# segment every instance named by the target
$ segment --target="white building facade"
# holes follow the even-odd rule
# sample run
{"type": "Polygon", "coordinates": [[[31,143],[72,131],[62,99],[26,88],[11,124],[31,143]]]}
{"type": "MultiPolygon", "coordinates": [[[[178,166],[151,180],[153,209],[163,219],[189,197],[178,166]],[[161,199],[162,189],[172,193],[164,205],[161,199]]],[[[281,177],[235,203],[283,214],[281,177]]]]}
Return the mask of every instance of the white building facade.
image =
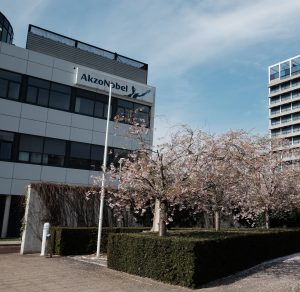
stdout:
{"type": "MultiPolygon", "coordinates": [[[[0,219],[1,237],[18,235],[20,222],[20,214],[16,214],[21,196],[26,191],[26,186],[32,182],[46,181],[59,183],[88,185],[93,183],[91,176],[99,175],[102,164],[107,113],[109,82],[113,83],[112,96],[112,109],[108,144],[109,148],[109,163],[116,163],[130,151],[138,148],[138,142],[128,135],[129,121],[133,118],[152,129],[154,121],[155,88],[147,84],[148,65],[144,63],[98,48],[29,24],[26,49],[17,47],[7,42],[0,42],[0,219]],[[115,116],[126,117],[125,121],[121,121],[116,124],[114,120],[115,116]]],[[[148,131],[147,142],[152,145],[152,131],[148,131]]]]}
{"type": "MultiPolygon", "coordinates": [[[[298,149],[300,146],[300,56],[297,56],[280,62],[269,67],[269,126],[271,137],[278,137],[286,139],[287,146],[294,149],[298,149]]],[[[290,157],[285,157],[286,161],[290,163],[299,164],[299,153],[295,152],[287,155],[290,157]]]]}

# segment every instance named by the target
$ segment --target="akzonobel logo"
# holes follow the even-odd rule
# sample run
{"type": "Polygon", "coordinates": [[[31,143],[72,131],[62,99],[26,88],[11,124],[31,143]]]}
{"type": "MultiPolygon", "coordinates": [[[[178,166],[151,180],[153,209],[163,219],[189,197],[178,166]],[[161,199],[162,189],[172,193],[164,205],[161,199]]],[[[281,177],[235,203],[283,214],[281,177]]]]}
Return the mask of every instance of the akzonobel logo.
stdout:
{"type": "Polygon", "coordinates": [[[92,71],[84,70],[80,68],[76,68],[77,70],[76,75],[76,79],[75,83],[81,85],[93,88],[97,88],[101,90],[108,91],[109,85],[111,83],[114,92],[121,95],[136,99],[136,98],[140,98],[145,96],[146,100],[152,101],[153,96],[149,87],[137,84],[133,82],[127,82],[123,80],[111,77],[101,72],[94,74],[92,71]]]}

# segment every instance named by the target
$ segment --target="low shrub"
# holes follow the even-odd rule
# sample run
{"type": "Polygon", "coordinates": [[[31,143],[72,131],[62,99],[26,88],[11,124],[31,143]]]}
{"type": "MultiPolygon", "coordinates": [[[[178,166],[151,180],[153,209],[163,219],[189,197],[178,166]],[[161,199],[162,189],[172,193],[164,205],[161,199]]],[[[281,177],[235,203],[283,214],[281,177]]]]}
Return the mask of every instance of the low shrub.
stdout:
{"type": "MultiPolygon", "coordinates": [[[[97,246],[97,238],[98,228],[95,227],[83,228],[51,227],[51,246],[53,254],[64,255],[78,255],[91,254],[96,252],[97,246]]],[[[136,233],[141,232],[148,229],[146,228],[133,227],[129,228],[115,228],[105,227],[102,229],[101,240],[101,244],[100,248],[101,252],[106,253],[107,248],[108,234],[111,233],[136,233]]]]}
{"type": "Polygon", "coordinates": [[[175,236],[176,232],[172,236],[162,237],[146,234],[109,234],[108,253],[108,267],[118,270],[142,276],[147,277],[178,285],[194,288],[208,282],[244,269],[252,266],[266,260],[300,251],[300,229],[284,231],[280,230],[265,232],[226,232],[218,233],[208,232],[205,237],[205,232],[192,233],[192,236],[175,236]]]}

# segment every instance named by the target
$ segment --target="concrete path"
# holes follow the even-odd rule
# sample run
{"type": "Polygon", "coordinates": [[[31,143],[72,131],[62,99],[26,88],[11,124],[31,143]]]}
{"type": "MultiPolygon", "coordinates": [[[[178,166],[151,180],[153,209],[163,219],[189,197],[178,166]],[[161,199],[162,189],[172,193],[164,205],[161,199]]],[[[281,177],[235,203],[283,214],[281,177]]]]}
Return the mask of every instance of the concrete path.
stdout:
{"type": "MultiPolygon", "coordinates": [[[[47,258],[36,255],[28,255],[22,256],[16,253],[0,254],[0,291],[10,292],[14,291],[28,291],[32,292],[39,291],[68,291],[77,292],[82,291],[86,292],[97,291],[113,291],[111,292],[126,291],[134,292],[141,291],[157,292],[170,291],[192,291],[190,289],[174,286],[112,270],[105,267],[83,262],[67,257],[61,257],[47,258]]],[[[293,291],[294,287],[300,282],[300,254],[294,254],[294,255],[263,264],[255,267],[242,273],[211,283],[205,288],[194,290],[193,291],[207,292],[220,291],[253,291],[258,292],[271,291],[280,292],[293,291]]]]}

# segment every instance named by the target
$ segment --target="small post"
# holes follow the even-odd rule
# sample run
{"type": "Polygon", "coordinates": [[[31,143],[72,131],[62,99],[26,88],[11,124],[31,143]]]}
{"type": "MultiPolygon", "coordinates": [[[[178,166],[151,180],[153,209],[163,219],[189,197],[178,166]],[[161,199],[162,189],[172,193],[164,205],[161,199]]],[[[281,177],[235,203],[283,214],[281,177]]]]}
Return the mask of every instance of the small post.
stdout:
{"type": "Polygon", "coordinates": [[[45,256],[46,252],[47,245],[47,241],[49,237],[49,235],[50,223],[46,222],[44,225],[43,229],[42,242],[41,252],[40,256],[45,256]]]}

